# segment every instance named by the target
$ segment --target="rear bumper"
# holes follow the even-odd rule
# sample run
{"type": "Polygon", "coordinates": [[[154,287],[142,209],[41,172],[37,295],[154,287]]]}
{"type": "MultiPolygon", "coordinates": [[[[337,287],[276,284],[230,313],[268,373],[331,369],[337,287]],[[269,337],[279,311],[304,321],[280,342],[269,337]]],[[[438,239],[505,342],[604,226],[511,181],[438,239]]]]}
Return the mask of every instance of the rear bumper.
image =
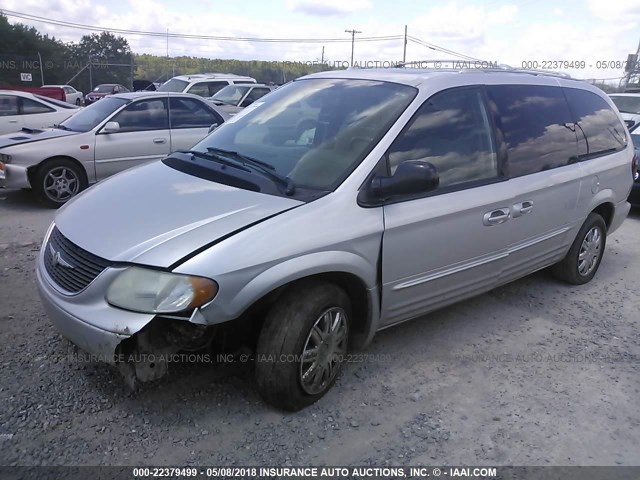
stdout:
{"type": "Polygon", "coordinates": [[[632,188],[630,192],[628,197],[628,201],[631,205],[636,207],[640,206],[640,181],[635,181],[632,186],[632,188]]]}
{"type": "Polygon", "coordinates": [[[615,206],[612,219],[607,234],[610,234],[617,230],[626,218],[630,210],[631,206],[629,202],[625,200],[619,203],[615,206]]]}

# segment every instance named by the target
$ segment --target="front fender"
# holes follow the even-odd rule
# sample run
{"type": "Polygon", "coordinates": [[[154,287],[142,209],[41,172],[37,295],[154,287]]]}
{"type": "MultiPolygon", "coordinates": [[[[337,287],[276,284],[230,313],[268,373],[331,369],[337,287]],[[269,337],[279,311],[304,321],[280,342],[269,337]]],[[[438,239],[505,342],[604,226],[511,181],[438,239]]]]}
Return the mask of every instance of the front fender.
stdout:
{"type": "Polygon", "coordinates": [[[307,254],[299,257],[293,258],[269,268],[253,279],[243,288],[236,295],[229,306],[233,312],[241,312],[256,301],[277,288],[299,279],[323,273],[336,272],[352,274],[360,279],[368,290],[376,286],[376,266],[372,265],[363,258],[353,253],[340,251],[327,251],[307,254]]]}
{"type": "MultiPolygon", "coordinates": [[[[351,274],[360,279],[368,290],[376,291],[376,264],[372,265],[364,258],[354,253],[343,251],[324,251],[311,253],[288,259],[272,266],[263,271],[252,278],[232,295],[228,295],[221,291],[218,296],[208,305],[202,308],[201,312],[209,324],[215,324],[220,323],[238,318],[257,301],[278,288],[294,281],[318,274],[329,273],[344,273],[351,274]]],[[[374,302],[377,294],[369,296],[370,302],[374,302]]]]}

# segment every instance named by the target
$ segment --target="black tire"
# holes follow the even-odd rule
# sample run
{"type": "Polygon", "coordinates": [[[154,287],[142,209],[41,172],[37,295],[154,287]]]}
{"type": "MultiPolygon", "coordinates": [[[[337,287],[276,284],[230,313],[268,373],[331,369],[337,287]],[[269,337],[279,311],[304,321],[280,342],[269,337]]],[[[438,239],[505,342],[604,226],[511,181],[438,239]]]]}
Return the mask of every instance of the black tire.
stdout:
{"type": "Polygon", "coordinates": [[[266,402],[283,410],[296,411],[317,401],[332,387],[341,370],[348,343],[349,322],[351,311],[349,298],[342,288],[330,283],[317,281],[306,281],[293,286],[283,294],[269,312],[261,331],[256,350],[256,380],[261,395],[266,402]],[[316,363],[324,365],[313,370],[313,377],[320,376],[319,391],[310,391],[310,385],[303,386],[303,370],[308,363],[299,362],[303,355],[304,348],[312,341],[312,329],[323,317],[323,313],[340,315],[340,311],[344,312],[344,326],[341,330],[340,353],[327,356],[323,354],[333,351],[330,346],[320,353],[321,345],[317,346],[316,363]],[[324,380],[324,372],[329,372],[326,380],[324,380]]]}
{"type": "Polygon", "coordinates": [[[591,212],[579,231],[566,257],[560,262],[553,266],[551,270],[555,277],[571,284],[578,285],[586,284],[593,278],[597,271],[603,256],[606,244],[606,236],[607,228],[604,219],[598,214],[591,212]],[[587,249],[585,257],[586,264],[582,263],[579,257],[583,248],[583,243],[587,242],[587,235],[591,235],[594,230],[597,231],[600,239],[597,251],[593,248],[587,249]],[[588,260],[596,258],[590,262],[588,260]]]}
{"type": "Polygon", "coordinates": [[[77,106],[81,106],[82,103],[80,99],[78,98],[75,103],[77,106]]]}
{"type": "Polygon", "coordinates": [[[88,184],[86,175],[83,169],[70,159],[64,158],[55,158],[47,161],[40,165],[33,176],[33,182],[32,187],[40,201],[50,208],[58,208],[86,188],[88,184]],[[56,188],[57,182],[59,182],[60,188],[56,188]],[[56,176],[60,179],[55,180],[56,176]]]}

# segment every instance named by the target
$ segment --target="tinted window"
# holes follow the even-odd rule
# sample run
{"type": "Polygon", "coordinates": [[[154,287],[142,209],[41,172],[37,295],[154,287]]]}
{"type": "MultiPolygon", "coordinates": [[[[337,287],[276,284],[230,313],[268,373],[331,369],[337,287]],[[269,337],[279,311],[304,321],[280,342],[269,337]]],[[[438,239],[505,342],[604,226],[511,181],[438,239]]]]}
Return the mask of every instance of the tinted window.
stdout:
{"type": "Polygon", "coordinates": [[[46,113],[55,111],[54,109],[47,106],[38,102],[25,98],[21,98],[22,109],[21,114],[35,114],[46,113]]]}
{"type": "Polygon", "coordinates": [[[168,129],[168,119],[165,99],[154,99],[139,101],[131,104],[115,116],[112,120],[118,122],[120,126],[120,131],[129,131],[152,130],[168,129]]]}
{"type": "Polygon", "coordinates": [[[229,84],[226,82],[201,82],[192,86],[188,89],[187,93],[193,94],[204,97],[208,97],[212,96],[216,93],[223,88],[229,84]]]}
{"type": "Polygon", "coordinates": [[[170,109],[171,129],[184,128],[195,128],[204,127],[208,128],[212,125],[216,123],[220,125],[222,123],[222,119],[199,101],[193,99],[177,98],[170,98],[170,109]]]}
{"type": "Polygon", "coordinates": [[[240,106],[245,107],[249,105],[258,99],[270,92],[270,89],[260,88],[254,88],[247,96],[242,102],[240,106]]]}
{"type": "Polygon", "coordinates": [[[640,95],[634,96],[621,96],[611,95],[610,97],[618,109],[621,113],[625,113],[640,114],[640,95]]]}
{"type": "Polygon", "coordinates": [[[173,78],[169,80],[156,89],[163,92],[183,92],[185,88],[188,84],[186,81],[173,78]]]}
{"type": "Polygon", "coordinates": [[[579,127],[578,132],[579,139],[587,139],[580,142],[579,152],[582,157],[598,156],[600,154],[625,148],[627,140],[624,127],[611,107],[604,99],[594,93],[585,90],[566,88],[564,91],[579,127]]]}
{"type": "Polygon", "coordinates": [[[497,158],[492,138],[489,119],[484,105],[482,92],[478,89],[465,88],[452,90],[437,94],[425,102],[411,120],[408,127],[399,136],[387,152],[392,175],[401,162],[409,160],[422,160],[432,163],[437,169],[440,179],[440,187],[444,187],[468,182],[497,177],[497,158]]]}
{"type": "Polygon", "coordinates": [[[507,157],[506,172],[511,178],[564,166],[575,160],[577,153],[577,141],[569,108],[561,88],[546,86],[500,85],[487,87],[491,101],[496,107],[499,115],[498,124],[507,147],[507,157]]]}
{"type": "Polygon", "coordinates": [[[3,95],[0,98],[0,116],[18,115],[18,104],[17,97],[13,96],[3,95]]]}

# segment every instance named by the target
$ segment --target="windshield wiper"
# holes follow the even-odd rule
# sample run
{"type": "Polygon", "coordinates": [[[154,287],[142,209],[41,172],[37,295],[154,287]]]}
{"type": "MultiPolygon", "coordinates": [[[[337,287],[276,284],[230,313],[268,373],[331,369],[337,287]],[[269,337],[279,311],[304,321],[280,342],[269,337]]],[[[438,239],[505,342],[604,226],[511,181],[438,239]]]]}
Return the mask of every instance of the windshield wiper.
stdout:
{"type": "Polygon", "coordinates": [[[68,131],[73,131],[73,130],[63,125],[59,124],[54,124],[53,127],[54,128],[63,130],[68,131]]]}
{"type": "Polygon", "coordinates": [[[185,151],[179,151],[176,153],[184,153],[188,154],[209,160],[215,161],[221,164],[247,172],[251,172],[251,170],[243,165],[243,164],[236,161],[227,160],[223,157],[217,154],[208,153],[199,151],[191,150],[185,151]]]}
{"type": "Polygon", "coordinates": [[[288,196],[295,194],[295,184],[289,177],[281,175],[275,172],[275,167],[268,163],[240,153],[239,152],[222,149],[214,147],[207,147],[208,151],[217,155],[228,155],[234,157],[240,161],[243,165],[248,164],[261,171],[267,176],[285,187],[284,193],[288,196]]]}

